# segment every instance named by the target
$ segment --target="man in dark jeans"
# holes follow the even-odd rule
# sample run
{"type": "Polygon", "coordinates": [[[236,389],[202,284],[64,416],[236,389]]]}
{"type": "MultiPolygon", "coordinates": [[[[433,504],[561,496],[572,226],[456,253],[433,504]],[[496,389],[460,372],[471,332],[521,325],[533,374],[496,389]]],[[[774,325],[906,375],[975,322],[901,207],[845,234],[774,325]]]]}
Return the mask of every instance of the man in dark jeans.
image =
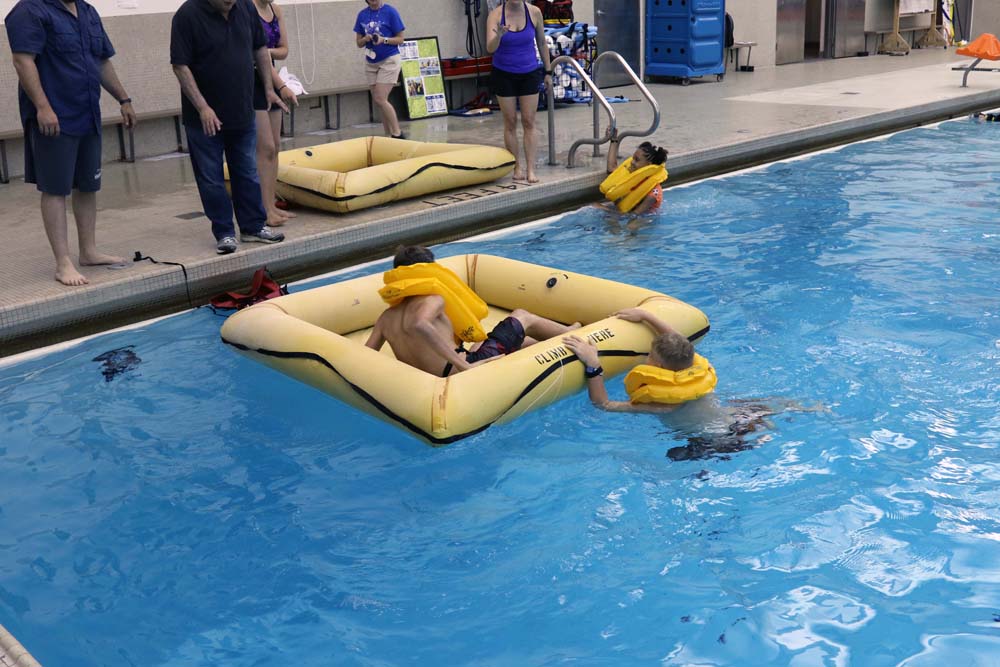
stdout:
{"type": "Polygon", "coordinates": [[[211,222],[219,254],[233,253],[237,248],[233,218],[234,208],[242,242],[276,243],[284,240],[284,235],[266,226],[266,218],[256,166],[256,134],[253,102],[254,78],[258,73],[268,103],[288,111],[274,91],[270,75],[272,67],[262,26],[251,0],[186,0],[173,17],[170,50],[171,63],[182,89],[182,115],[195,176],[204,209],[211,222]],[[231,202],[224,185],[223,154],[228,166],[232,192],[231,202]]]}
{"type": "Polygon", "coordinates": [[[45,229],[56,260],[56,280],[70,287],[89,283],[70,258],[67,228],[66,199],[72,192],[72,206],[78,232],[80,266],[123,263],[124,259],[99,252],[96,246],[96,194],[101,184],[101,121],[100,100],[101,86],[119,100],[123,124],[129,129],[135,122],[135,112],[110,60],[114,50],[95,9],[83,0],[20,0],[6,17],[5,24],[19,82],[19,103],[25,141],[25,183],[35,183],[41,194],[41,211],[45,229]]]}

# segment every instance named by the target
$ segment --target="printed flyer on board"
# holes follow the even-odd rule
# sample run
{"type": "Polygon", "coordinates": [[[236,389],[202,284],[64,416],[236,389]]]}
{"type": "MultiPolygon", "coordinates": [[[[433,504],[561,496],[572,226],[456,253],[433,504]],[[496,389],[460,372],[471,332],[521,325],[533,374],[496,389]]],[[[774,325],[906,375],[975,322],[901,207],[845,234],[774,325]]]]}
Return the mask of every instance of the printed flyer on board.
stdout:
{"type": "Polygon", "coordinates": [[[400,45],[403,83],[410,119],[421,118],[448,113],[440,61],[437,37],[425,37],[405,41],[400,45]]]}

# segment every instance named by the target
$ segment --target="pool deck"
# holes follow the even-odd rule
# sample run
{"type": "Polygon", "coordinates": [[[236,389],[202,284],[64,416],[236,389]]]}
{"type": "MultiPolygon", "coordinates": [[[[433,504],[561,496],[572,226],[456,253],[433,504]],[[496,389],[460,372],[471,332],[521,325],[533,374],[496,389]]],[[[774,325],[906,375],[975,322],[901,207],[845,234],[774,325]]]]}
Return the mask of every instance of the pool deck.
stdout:
{"type": "MultiPolygon", "coordinates": [[[[566,153],[573,140],[591,134],[592,107],[581,105],[556,110],[557,166],[548,166],[546,116],[539,115],[539,185],[514,184],[509,177],[492,184],[340,215],[296,209],[298,217],[283,228],[287,238],[282,244],[242,246],[234,255],[216,256],[207,218],[203,216],[189,161],[184,154],[105,165],[99,200],[98,237],[101,250],[131,258],[135,253],[185,265],[193,304],[204,303],[209,295],[246,285],[253,270],[266,265],[279,280],[305,277],[387,254],[398,243],[431,243],[487,231],[593,201],[604,174],[605,157],[592,158],[590,146],[579,149],[574,169],[566,169],[566,153]]],[[[971,73],[968,88],[961,88],[962,73],[950,67],[971,62],[948,49],[915,50],[905,57],[879,56],[808,62],[746,73],[730,71],[721,83],[710,77],[686,87],[668,83],[648,85],[661,106],[662,120],[651,141],[669,148],[670,185],[976,111],[1000,107],[1000,74],[971,73]]],[[[36,189],[17,180],[0,187],[0,214],[5,230],[0,277],[9,287],[0,297],[0,357],[189,306],[184,277],[180,267],[140,262],[119,270],[84,266],[90,285],[66,288],[53,280],[54,265],[42,225],[36,189]]],[[[446,117],[403,123],[411,139],[502,145],[502,120],[498,113],[477,119],[446,117]]],[[[367,125],[300,135],[283,143],[285,149],[362,136],[381,130],[367,125]]],[[[640,130],[650,125],[650,105],[635,101],[614,105],[620,130],[640,130]]],[[[641,100],[633,86],[608,91],[641,100]]],[[[627,140],[622,151],[627,156],[639,141],[627,140]]],[[[75,230],[71,220],[71,248],[75,248],[75,230]]]]}

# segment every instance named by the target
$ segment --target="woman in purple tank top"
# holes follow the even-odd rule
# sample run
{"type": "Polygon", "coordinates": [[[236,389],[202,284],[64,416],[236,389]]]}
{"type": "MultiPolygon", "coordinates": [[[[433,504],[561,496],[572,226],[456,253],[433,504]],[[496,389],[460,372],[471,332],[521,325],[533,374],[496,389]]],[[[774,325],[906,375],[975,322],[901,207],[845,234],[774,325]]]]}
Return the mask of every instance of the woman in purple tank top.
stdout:
{"type": "Polygon", "coordinates": [[[523,0],[506,0],[489,14],[487,21],[487,51],[493,54],[491,81],[491,90],[497,98],[503,115],[505,147],[515,156],[516,164],[513,176],[514,181],[538,182],[535,172],[537,145],[535,123],[539,94],[539,87],[543,79],[549,84],[551,70],[549,53],[545,43],[544,24],[541,10],[523,0]],[[521,123],[523,128],[524,160],[520,160],[517,139],[517,108],[519,104],[521,112],[521,123]]]}
{"type": "MultiPolygon", "coordinates": [[[[275,106],[268,107],[263,98],[263,90],[255,91],[255,108],[257,135],[256,159],[263,203],[267,212],[267,226],[281,226],[295,215],[276,207],[277,154],[280,147],[280,135],[282,112],[275,106]]],[[[288,40],[281,10],[270,0],[253,0],[267,41],[266,45],[272,60],[271,75],[274,88],[288,106],[297,105],[296,96],[278,75],[273,61],[288,58],[288,40]]]]}

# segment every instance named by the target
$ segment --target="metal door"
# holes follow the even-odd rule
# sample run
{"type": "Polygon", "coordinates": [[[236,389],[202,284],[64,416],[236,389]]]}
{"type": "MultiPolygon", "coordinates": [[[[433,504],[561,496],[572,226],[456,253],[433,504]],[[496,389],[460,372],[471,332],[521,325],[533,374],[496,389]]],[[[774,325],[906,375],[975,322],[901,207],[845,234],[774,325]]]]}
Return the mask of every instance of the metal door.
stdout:
{"type": "Polygon", "coordinates": [[[777,0],[776,64],[784,64],[804,61],[806,10],[806,0],[777,0]]]}
{"type": "Polygon", "coordinates": [[[830,2],[828,20],[828,25],[832,26],[828,33],[826,56],[836,58],[856,56],[866,48],[864,27],[866,6],[866,0],[827,0],[830,2]]]}
{"type": "MultiPolygon", "coordinates": [[[[640,2],[636,0],[594,0],[594,6],[598,48],[599,52],[615,51],[620,54],[634,71],[640,71],[640,2]]],[[[600,87],[627,85],[632,83],[617,64],[609,63],[605,68],[599,71],[599,78],[595,83],[600,87]]]]}

